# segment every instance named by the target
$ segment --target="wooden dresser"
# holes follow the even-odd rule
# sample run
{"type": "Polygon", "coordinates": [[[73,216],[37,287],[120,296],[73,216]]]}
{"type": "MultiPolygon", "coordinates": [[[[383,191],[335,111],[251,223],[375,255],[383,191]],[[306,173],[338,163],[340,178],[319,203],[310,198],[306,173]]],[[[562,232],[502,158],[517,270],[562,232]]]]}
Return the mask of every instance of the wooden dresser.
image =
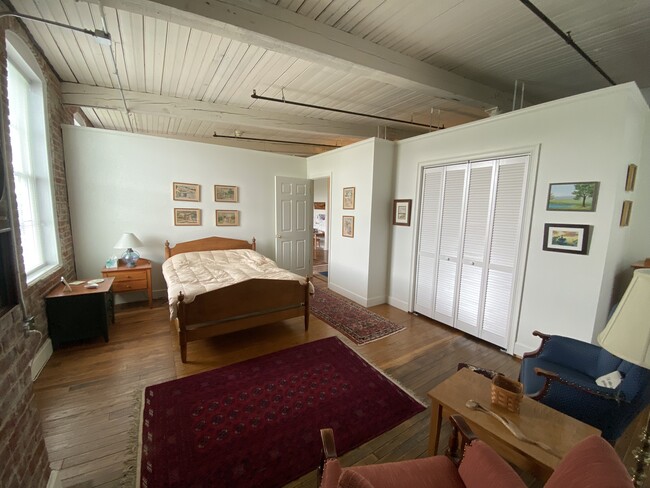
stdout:
{"type": "Polygon", "coordinates": [[[127,267],[122,259],[118,260],[118,268],[103,268],[101,271],[103,277],[114,277],[113,290],[114,293],[120,293],[140,291],[145,291],[148,295],[149,307],[152,307],[151,263],[149,260],[140,258],[137,262],[135,267],[127,267]]]}

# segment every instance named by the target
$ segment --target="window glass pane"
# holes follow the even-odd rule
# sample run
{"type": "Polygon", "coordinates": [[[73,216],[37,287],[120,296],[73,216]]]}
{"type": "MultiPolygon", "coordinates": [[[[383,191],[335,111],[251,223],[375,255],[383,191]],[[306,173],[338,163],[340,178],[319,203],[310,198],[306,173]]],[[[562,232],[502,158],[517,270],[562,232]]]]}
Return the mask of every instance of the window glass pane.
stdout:
{"type": "Polygon", "coordinates": [[[8,77],[9,130],[21,242],[21,249],[28,284],[60,261],[58,250],[46,136],[43,84],[37,75],[22,60],[16,50],[9,48],[8,77]]]}

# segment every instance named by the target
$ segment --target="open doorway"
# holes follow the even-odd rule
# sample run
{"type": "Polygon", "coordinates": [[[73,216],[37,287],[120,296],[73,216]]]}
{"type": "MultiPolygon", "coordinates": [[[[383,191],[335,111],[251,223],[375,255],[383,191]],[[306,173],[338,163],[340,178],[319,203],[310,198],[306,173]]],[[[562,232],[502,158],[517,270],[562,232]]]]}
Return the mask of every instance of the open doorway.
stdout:
{"type": "Polygon", "coordinates": [[[328,279],[328,259],[329,237],[330,206],[329,197],[330,177],[314,178],[314,203],[313,234],[313,275],[318,278],[327,281],[328,279]]]}

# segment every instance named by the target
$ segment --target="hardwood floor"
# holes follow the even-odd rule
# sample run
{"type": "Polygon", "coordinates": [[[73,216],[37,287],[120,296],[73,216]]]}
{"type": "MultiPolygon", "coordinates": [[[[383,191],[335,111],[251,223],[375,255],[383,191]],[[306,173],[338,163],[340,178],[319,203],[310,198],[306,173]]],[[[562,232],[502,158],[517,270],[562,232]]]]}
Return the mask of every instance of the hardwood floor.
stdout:
{"type": "MultiPolygon", "coordinates": [[[[300,318],[189,344],[187,364],[181,363],[177,338],[169,322],[167,304],[159,299],[150,310],[145,303],[117,310],[115,323],[110,327],[108,344],[101,339],[63,347],[55,352],[34,385],[36,400],[41,413],[47,448],[53,468],[60,470],[64,487],[119,487],[124,465],[136,443],[133,437],[139,395],[145,386],[190,375],[322,338],[337,335],[349,346],[411,391],[428,405],[427,391],[456,371],[457,363],[463,361],[499,370],[512,377],[517,377],[519,361],[488,344],[430,320],[407,313],[387,305],[375,306],[371,310],[407,327],[405,331],[359,347],[315,317],[311,317],[309,332],[305,332],[300,318]]],[[[364,464],[426,456],[430,413],[428,409],[400,425],[341,457],[344,465],[364,464]]],[[[313,472],[286,486],[297,488],[316,486],[313,472]]],[[[624,446],[616,446],[630,460],[629,445],[636,445],[636,436],[631,431],[624,446]]],[[[326,286],[326,282],[315,280],[315,286],[326,286]]],[[[440,438],[449,435],[446,424],[440,438]]]]}

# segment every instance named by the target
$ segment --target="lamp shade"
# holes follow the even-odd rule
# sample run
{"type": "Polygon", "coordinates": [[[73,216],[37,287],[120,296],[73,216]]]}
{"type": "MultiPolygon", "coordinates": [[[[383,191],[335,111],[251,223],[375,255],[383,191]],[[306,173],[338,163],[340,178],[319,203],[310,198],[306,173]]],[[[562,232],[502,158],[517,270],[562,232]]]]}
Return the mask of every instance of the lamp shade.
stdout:
{"type": "Polygon", "coordinates": [[[124,233],[118,241],[114,246],[115,249],[124,249],[143,246],[143,243],[132,233],[124,233]]]}
{"type": "Polygon", "coordinates": [[[615,356],[642,367],[650,369],[650,269],[637,269],[624,295],[603,331],[598,336],[598,341],[602,347],[615,356]]]}

